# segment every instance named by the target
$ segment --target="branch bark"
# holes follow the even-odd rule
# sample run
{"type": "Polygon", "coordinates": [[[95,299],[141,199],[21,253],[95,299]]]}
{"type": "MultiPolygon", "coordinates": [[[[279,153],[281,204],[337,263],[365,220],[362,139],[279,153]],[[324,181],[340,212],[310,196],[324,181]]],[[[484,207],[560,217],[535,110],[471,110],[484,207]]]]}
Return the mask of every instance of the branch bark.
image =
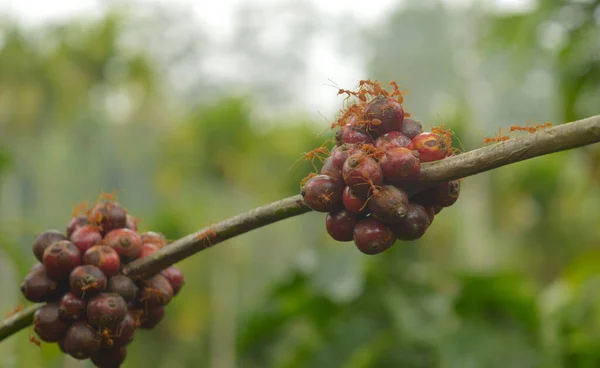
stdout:
{"type": "MultiPolygon", "coordinates": [[[[445,181],[463,178],[521,161],[552,153],[580,147],[600,142],[600,115],[544,129],[532,134],[491,145],[439,161],[422,164],[418,185],[420,189],[445,181]]],[[[249,211],[205,228],[177,240],[148,257],[130,263],[123,270],[124,274],[131,277],[142,277],[149,276],[192,255],[224,241],[258,228],[311,211],[304,203],[299,194],[249,211]]],[[[0,326],[0,341],[30,324],[34,312],[40,305],[35,305],[4,321],[0,326]]]]}

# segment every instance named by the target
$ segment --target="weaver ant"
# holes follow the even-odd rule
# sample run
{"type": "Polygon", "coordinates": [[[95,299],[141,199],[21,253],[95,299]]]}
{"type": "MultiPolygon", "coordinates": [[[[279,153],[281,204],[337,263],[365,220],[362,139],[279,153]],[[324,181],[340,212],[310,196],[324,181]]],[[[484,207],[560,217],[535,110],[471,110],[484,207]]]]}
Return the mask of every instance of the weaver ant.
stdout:
{"type": "Polygon", "coordinates": [[[202,241],[204,248],[207,248],[212,245],[211,239],[212,239],[216,238],[217,234],[216,233],[212,227],[212,222],[211,222],[208,228],[204,230],[199,234],[196,237],[196,239],[202,241]]]}
{"type": "Polygon", "coordinates": [[[8,318],[23,310],[24,308],[25,307],[21,304],[20,304],[11,311],[6,314],[6,318],[8,318]]]}
{"type": "Polygon", "coordinates": [[[115,334],[110,334],[111,331],[106,328],[100,328],[99,333],[100,337],[103,339],[107,346],[113,346],[114,343],[112,339],[120,337],[120,331],[119,331],[115,334]]]}
{"type": "Polygon", "coordinates": [[[546,122],[542,124],[536,124],[532,126],[525,126],[513,125],[511,126],[509,131],[511,132],[516,131],[526,131],[530,133],[534,133],[538,131],[540,129],[547,128],[552,126],[552,123],[548,122],[546,122]]]}
{"type": "MultiPolygon", "coordinates": [[[[329,155],[329,151],[326,147],[322,146],[321,146],[311,150],[313,151],[306,152],[303,154],[306,161],[310,161],[312,165],[315,170],[318,170],[314,162],[316,160],[314,159],[319,159],[321,162],[325,160],[329,155]]],[[[292,169],[303,157],[299,157],[292,165],[288,170],[288,171],[292,169]]]]}
{"type": "Polygon", "coordinates": [[[32,329],[31,328],[27,331],[29,331],[29,335],[28,338],[30,342],[34,344],[41,349],[41,341],[35,337],[32,333],[32,329]]]}

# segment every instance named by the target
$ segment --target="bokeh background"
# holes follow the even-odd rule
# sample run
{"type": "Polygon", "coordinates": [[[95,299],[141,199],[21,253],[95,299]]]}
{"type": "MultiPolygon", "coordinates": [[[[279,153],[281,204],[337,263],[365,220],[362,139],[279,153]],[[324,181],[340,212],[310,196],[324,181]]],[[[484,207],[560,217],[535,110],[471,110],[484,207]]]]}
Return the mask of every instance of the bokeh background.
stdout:
{"type": "MultiPolygon", "coordinates": [[[[500,127],[546,121],[558,124],[594,115],[600,111],[600,0],[510,1],[239,1],[212,2],[168,1],[1,1],[0,31],[0,317],[24,302],[17,287],[34,260],[30,246],[35,234],[47,228],[64,228],[78,202],[95,200],[100,191],[117,191],[121,203],[142,220],[140,229],[162,231],[172,240],[222,219],[299,192],[299,181],[314,168],[303,160],[290,169],[295,160],[330,137],[329,126],[342,104],[335,85],[352,89],[360,79],[396,80],[408,92],[404,107],[427,128],[444,123],[457,133],[465,150],[481,147],[484,136],[496,136],[500,127]]],[[[600,359],[600,148],[592,146],[521,162],[464,180],[459,202],[439,214],[425,236],[417,242],[401,243],[376,258],[360,254],[351,243],[334,243],[324,231],[324,214],[309,213],[245,234],[179,263],[188,283],[168,307],[166,317],[156,329],[138,333],[123,367],[458,367],[599,367],[600,359]]],[[[55,344],[32,345],[25,330],[0,343],[0,367],[87,367],[91,365],[63,357],[55,344]]]]}

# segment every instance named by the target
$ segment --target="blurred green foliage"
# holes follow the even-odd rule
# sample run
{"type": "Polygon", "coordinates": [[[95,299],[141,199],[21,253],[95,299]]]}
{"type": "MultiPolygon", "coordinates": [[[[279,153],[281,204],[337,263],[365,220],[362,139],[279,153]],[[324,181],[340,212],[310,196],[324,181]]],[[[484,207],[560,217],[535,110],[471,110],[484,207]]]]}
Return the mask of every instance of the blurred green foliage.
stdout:
{"type": "MultiPolygon", "coordinates": [[[[124,366],[179,367],[595,367],[600,365],[600,256],[599,250],[600,151],[593,146],[514,164],[464,181],[462,196],[456,205],[442,211],[422,240],[397,245],[379,257],[365,257],[350,244],[338,244],[327,237],[322,214],[312,213],[259,229],[179,263],[188,281],[181,294],[168,306],[166,319],[155,330],[138,332],[124,366]]],[[[233,93],[194,104],[181,103],[165,79],[165,72],[156,57],[124,41],[131,18],[111,12],[106,17],[29,29],[10,21],[1,22],[0,73],[0,258],[0,311],[10,311],[21,301],[17,286],[33,262],[30,245],[35,233],[47,228],[63,229],[71,215],[70,207],[114,189],[132,214],[142,219],[140,229],[162,231],[172,240],[240,212],[299,192],[299,182],[314,167],[300,157],[332,136],[327,125],[297,114],[263,118],[251,93],[233,93]]],[[[474,6],[457,15],[435,1],[414,2],[393,12],[379,28],[363,30],[364,49],[359,49],[372,79],[397,79],[411,90],[406,106],[427,127],[444,123],[456,132],[466,150],[480,146],[482,139],[502,126],[533,120],[569,121],[597,113],[600,78],[598,1],[540,1],[533,10],[519,15],[496,13],[474,6]],[[534,89],[515,87],[532,74],[534,89]],[[549,78],[551,89],[535,84],[549,78]],[[490,105],[481,97],[494,96],[490,105]]],[[[26,330],[0,343],[0,367],[69,367],[76,363],[63,357],[56,346],[45,343],[41,351],[28,342],[26,330]]]]}

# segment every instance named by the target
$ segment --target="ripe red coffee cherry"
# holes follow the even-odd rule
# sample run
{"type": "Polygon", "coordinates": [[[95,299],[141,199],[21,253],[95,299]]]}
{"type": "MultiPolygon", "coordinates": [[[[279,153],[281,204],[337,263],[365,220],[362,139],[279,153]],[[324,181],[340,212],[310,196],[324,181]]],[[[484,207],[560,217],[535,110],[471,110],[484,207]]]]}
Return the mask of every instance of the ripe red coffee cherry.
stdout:
{"type": "Polygon", "coordinates": [[[400,240],[412,241],[420,238],[424,235],[431,223],[429,215],[425,207],[417,204],[409,204],[407,208],[407,214],[405,219],[401,222],[393,226],[393,231],[400,240]]]}
{"type": "Polygon", "coordinates": [[[409,138],[412,139],[419,134],[423,132],[422,126],[420,122],[407,118],[405,118],[402,125],[401,132],[403,134],[409,138]]]}
{"type": "Polygon", "coordinates": [[[145,281],[141,281],[142,284],[140,288],[139,299],[146,307],[152,305],[167,305],[171,300],[173,296],[173,288],[167,279],[163,275],[158,274],[145,281]]]}
{"type": "Polygon", "coordinates": [[[123,362],[125,361],[127,352],[125,347],[112,346],[114,347],[105,347],[99,350],[98,352],[91,356],[91,360],[94,365],[98,368],[111,368],[120,367],[123,362]]]}
{"type": "Polygon", "coordinates": [[[98,335],[98,332],[92,329],[92,327],[88,325],[87,321],[81,320],[75,322],[67,331],[63,344],[64,350],[70,355],[76,359],[81,360],[86,359],[95,354],[100,350],[102,341],[98,335]]]}
{"type": "Polygon", "coordinates": [[[107,277],[115,276],[119,273],[120,265],[121,264],[119,254],[111,247],[104,245],[95,245],[87,250],[83,256],[83,263],[89,265],[93,265],[99,268],[104,274],[107,277]]]}
{"type": "Polygon", "coordinates": [[[32,302],[45,302],[57,298],[60,292],[58,283],[49,277],[46,272],[46,268],[41,264],[37,264],[25,277],[20,287],[21,292],[26,299],[32,302]]]}
{"type": "Polygon", "coordinates": [[[117,326],[111,335],[118,335],[111,338],[114,346],[125,346],[132,342],[134,338],[136,326],[136,321],[131,311],[127,313],[125,317],[117,326]]]}
{"type": "Polygon", "coordinates": [[[59,301],[59,313],[61,318],[65,321],[69,322],[81,319],[85,317],[87,302],[81,298],[70,292],[67,292],[59,301]]]}
{"type": "Polygon", "coordinates": [[[128,302],[135,300],[138,294],[138,288],[132,279],[126,276],[122,275],[118,275],[111,277],[108,281],[108,285],[105,291],[119,294],[128,302]]]}
{"type": "Polygon", "coordinates": [[[126,216],[126,223],[125,228],[127,228],[129,229],[137,232],[138,228],[136,219],[132,216],[132,215],[128,214],[126,216]]]}
{"type": "Polygon", "coordinates": [[[48,303],[37,310],[34,314],[33,322],[34,330],[41,340],[47,342],[57,342],[65,337],[68,328],[68,324],[60,319],[59,312],[59,308],[57,303],[48,303]]]}
{"type": "Polygon", "coordinates": [[[357,216],[345,210],[342,210],[336,213],[329,213],[326,218],[326,229],[328,233],[333,239],[341,242],[345,242],[352,241],[354,233],[354,228],[357,222],[357,216]]]}
{"type": "Polygon", "coordinates": [[[81,254],[78,248],[68,240],[63,240],[54,243],[47,247],[43,256],[43,263],[46,269],[48,276],[58,281],[68,276],[73,269],[81,264],[81,254]]]}
{"type": "Polygon", "coordinates": [[[301,191],[302,196],[307,206],[318,212],[329,212],[338,210],[343,207],[342,200],[342,196],[344,185],[344,181],[324,175],[318,175],[309,179],[305,184],[301,191]]]}
{"type": "Polygon", "coordinates": [[[116,202],[109,201],[96,204],[88,213],[88,222],[95,225],[101,229],[103,235],[115,229],[125,228],[127,224],[127,217],[126,219],[127,211],[116,202]]]}
{"type": "Polygon", "coordinates": [[[369,128],[369,132],[373,131],[378,135],[384,134],[393,130],[401,130],[404,118],[404,112],[401,104],[393,98],[380,95],[369,102],[364,109],[364,119],[370,121],[369,128]]]}
{"type": "Polygon", "coordinates": [[[42,262],[45,249],[55,242],[63,240],[67,240],[67,237],[58,230],[52,229],[43,232],[37,235],[33,243],[33,252],[36,258],[41,262],[42,262]]]}
{"type": "Polygon", "coordinates": [[[113,230],[106,235],[103,240],[104,244],[112,248],[121,256],[128,260],[136,259],[140,254],[142,247],[142,240],[139,234],[129,229],[124,228],[113,230]]]}
{"type": "Polygon", "coordinates": [[[337,145],[340,146],[344,144],[372,143],[373,139],[369,133],[363,129],[357,127],[350,124],[347,124],[339,128],[335,135],[337,145]]]}
{"type": "Polygon", "coordinates": [[[66,230],[67,236],[70,237],[77,228],[84,226],[88,224],[87,215],[79,215],[81,216],[76,216],[71,219],[68,224],[66,230]]]}
{"type": "Polygon", "coordinates": [[[82,265],[74,268],[69,277],[70,291],[77,296],[87,300],[106,288],[107,280],[106,276],[103,273],[98,267],[91,265],[82,265]]]}
{"type": "Polygon", "coordinates": [[[185,282],[183,273],[175,266],[170,266],[159,273],[168,280],[172,287],[173,291],[173,296],[177,295],[180,290],[185,282]]]}
{"type": "Polygon", "coordinates": [[[97,226],[93,225],[85,225],[75,229],[70,238],[73,243],[80,251],[83,254],[90,248],[95,245],[101,244],[102,240],[102,236],[100,231],[97,226]]]}
{"type": "Polygon", "coordinates": [[[446,157],[448,152],[448,148],[445,143],[444,139],[437,134],[430,132],[425,132],[418,135],[413,138],[413,143],[416,150],[420,153],[420,162],[428,162],[440,160],[446,157]]]}
{"type": "Polygon", "coordinates": [[[448,207],[454,204],[458,199],[460,192],[460,180],[454,180],[452,181],[444,182],[435,187],[424,190],[413,197],[414,202],[424,205],[436,206],[437,213],[444,207],[448,207]]]}
{"type": "Polygon", "coordinates": [[[115,293],[109,293],[103,292],[90,299],[87,305],[86,312],[88,322],[93,326],[101,328],[108,328],[116,326],[118,324],[124,319],[127,312],[127,305],[124,299],[119,295],[115,293]]]}
{"type": "Polygon", "coordinates": [[[396,241],[396,236],[388,226],[373,218],[366,218],[358,221],[354,233],[354,242],[357,248],[363,253],[369,255],[373,255],[378,254],[390,248],[396,241]]]}
{"type": "Polygon", "coordinates": [[[143,242],[141,251],[139,255],[138,254],[138,259],[140,259],[148,256],[156,252],[160,249],[159,246],[153,243],[144,243],[143,242]]]}
{"type": "Polygon", "coordinates": [[[406,217],[407,211],[407,207],[409,203],[409,198],[406,192],[399,188],[392,185],[383,185],[378,190],[368,201],[368,208],[372,215],[382,222],[390,224],[396,223],[401,221],[406,217]]]}
{"type": "Polygon", "coordinates": [[[382,184],[383,180],[383,174],[380,165],[371,157],[361,154],[354,154],[347,159],[343,167],[343,176],[346,184],[354,191],[359,194],[368,193],[373,190],[375,186],[382,184]]]}
{"type": "Polygon", "coordinates": [[[392,131],[379,136],[373,145],[377,148],[384,149],[386,150],[392,147],[403,147],[413,151],[414,145],[411,139],[403,134],[397,131],[392,131]]]}
{"type": "Polygon", "coordinates": [[[368,196],[365,194],[361,195],[349,188],[351,187],[345,186],[343,194],[343,202],[345,209],[352,213],[357,214],[361,214],[367,212],[367,204],[368,196]]]}
{"type": "Polygon", "coordinates": [[[327,158],[326,158],[324,162],[320,172],[322,175],[326,175],[336,179],[343,180],[342,173],[340,168],[336,168],[333,163],[333,157],[331,156],[327,158]]]}
{"type": "Polygon", "coordinates": [[[357,145],[351,144],[343,144],[336,149],[331,155],[334,167],[338,168],[341,171],[346,160],[352,155],[356,153],[360,153],[361,152],[357,145]]]}
{"type": "Polygon", "coordinates": [[[160,247],[162,248],[164,246],[168,244],[167,238],[162,234],[157,232],[149,231],[143,233],[141,233],[140,236],[142,243],[152,243],[156,244],[160,247]]]}
{"type": "Polygon", "coordinates": [[[420,172],[420,165],[419,154],[415,151],[400,147],[393,147],[386,150],[379,163],[381,167],[385,181],[396,184],[400,184],[413,181],[419,178],[420,172]]]}
{"type": "Polygon", "coordinates": [[[144,329],[152,329],[164,318],[165,310],[163,306],[155,305],[151,305],[145,308],[142,308],[141,312],[142,312],[139,319],[140,323],[139,328],[144,329]]]}

